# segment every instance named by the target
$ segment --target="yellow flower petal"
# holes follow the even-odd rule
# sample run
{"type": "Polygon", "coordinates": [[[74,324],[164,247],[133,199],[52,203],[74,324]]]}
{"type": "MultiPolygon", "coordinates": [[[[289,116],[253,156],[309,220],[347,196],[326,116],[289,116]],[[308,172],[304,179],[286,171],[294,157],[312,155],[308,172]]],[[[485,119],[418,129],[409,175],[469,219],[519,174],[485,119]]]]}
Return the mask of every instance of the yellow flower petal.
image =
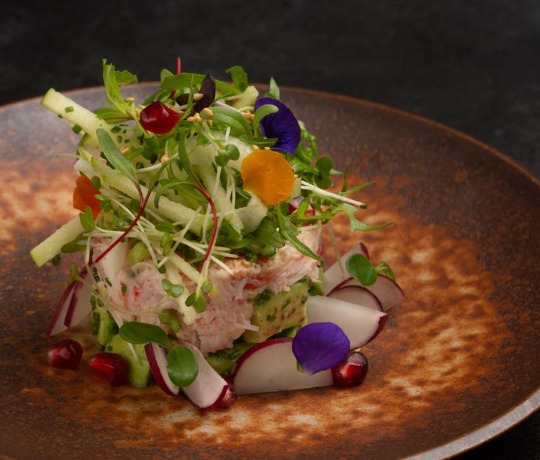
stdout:
{"type": "Polygon", "coordinates": [[[241,176],[243,180],[243,188],[248,191],[256,195],[268,206],[273,206],[290,197],[293,189],[294,181],[294,173],[289,163],[282,154],[268,149],[261,149],[254,151],[245,157],[241,165],[241,176]]]}

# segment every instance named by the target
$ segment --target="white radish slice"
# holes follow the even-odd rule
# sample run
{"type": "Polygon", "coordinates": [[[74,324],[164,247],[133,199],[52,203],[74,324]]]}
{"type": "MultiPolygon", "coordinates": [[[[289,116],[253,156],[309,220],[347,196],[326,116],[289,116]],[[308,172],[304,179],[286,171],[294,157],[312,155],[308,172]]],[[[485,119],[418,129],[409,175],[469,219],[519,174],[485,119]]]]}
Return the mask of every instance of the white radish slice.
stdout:
{"type": "Polygon", "coordinates": [[[333,379],[331,370],[327,369],[312,375],[299,371],[297,365],[297,361],[292,350],[292,338],[277,338],[268,340],[251,348],[240,357],[236,364],[232,378],[237,394],[245,394],[294,390],[333,385],[333,379]]]}
{"type": "Polygon", "coordinates": [[[55,335],[68,329],[70,326],[79,324],[91,314],[91,306],[90,299],[92,294],[92,290],[88,284],[84,282],[87,276],[87,271],[84,269],[81,273],[82,280],[75,281],[66,288],[59,302],[47,329],[47,335],[55,335]]]}
{"type": "Polygon", "coordinates": [[[346,285],[334,288],[328,295],[328,297],[345,301],[370,308],[379,311],[383,311],[383,306],[377,297],[365,287],[358,285],[346,285]]]}
{"type": "Polygon", "coordinates": [[[228,382],[218,373],[214,369],[206,360],[203,354],[195,347],[189,344],[182,344],[193,352],[198,364],[199,368],[198,374],[194,381],[189,385],[181,388],[181,390],[194,404],[203,409],[216,405],[227,394],[228,382]]]}
{"type": "Polygon", "coordinates": [[[122,240],[121,242],[111,249],[99,263],[100,266],[104,273],[105,277],[111,281],[115,279],[122,268],[124,266],[128,251],[128,244],[122,240]]]}
{"type": "Polygon", "coordinates": [[[309,297],[306,305],[308,323],[325,322],[331,322],[339,326],[347,336],[351,343],[351,349],[357,348],[366,344],[374,338],[383,328],[387,317],[386,313],[360,305],[329,297],[317,295],[309,297]]]}
{"type": "Polygon", "coordinates": [[[154,343],[149,343],[145,345],[145,351],[150,367],[153,376],[158,386],[167,394],[174,396],[178,395],[180,391],[180,388],[172,382],[168,374],[167,367],[167,361],[166,357],[167,353],[165,349],[159,345],[154,343]]]}
{"type": "Polygon", "coordinates": [[[323,276],[323,288],[325,295],[329,294],[335,287],[350,277],[350,275],[346,269],[346,262],[349,257],[355,254],[359,254],[363,255],[369,259],[369,254],[367,248],[363,243],[359,243],[351,248],[351,249],[342,255],[338,261],[337,261],[324,271],[323,276]]]}
{"type": "Polygon", "coordinates": [[[368,286],[364,286],[359,283],[359,281],[351,277],[346,280],[339,285],[339,288],[351,286],[360,286],[364,287],[374,294],[379,300],[382,305],[384,312],[400,304],[405,297],[405,296],[401,288],[395,281],[383,275],[378,275],[376,282],[372,285],[368,286]]]}

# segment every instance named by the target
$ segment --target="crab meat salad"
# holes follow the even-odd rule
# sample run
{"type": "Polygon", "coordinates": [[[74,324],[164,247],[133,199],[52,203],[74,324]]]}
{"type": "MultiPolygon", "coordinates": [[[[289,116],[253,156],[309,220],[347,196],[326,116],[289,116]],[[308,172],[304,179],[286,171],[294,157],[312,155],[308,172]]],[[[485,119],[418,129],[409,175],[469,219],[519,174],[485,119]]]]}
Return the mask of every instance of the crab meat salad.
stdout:
{"type": "Polygon", "coordinates": [[[77,369],[84,353],[81,344],[69,337],[69,328],[78,325],[91,328],[97,346],[87,364],[90,373],[114,385],[130,384],[139,388],[157,384],[167,395],[183,395],[202,409],[229,407],[240,394],[291,390],[330,385],[348,387],[361,384],[367,374],[368,360],[361,348],[376,336],[384,326],[388,309],[398,305],[404,296],[387,262],[373,262],[365,245],[359,242],[343,255],[334,247],[336,263],[324,267],[321,233],[327,230],[335,242],[330,226],[335,216],[344,214],[353,233],[380,229],[387,224],[369,225],[357,216],[367,206],[351,197],[367,184],[348,186],[346,174],[336,170],[330,158],[318,153],[316,139],[280,98],[279,87],[272,78],[264,94],[248,82],[246,71],[238,65],[227,70],[223,81],[208,75],[182,72],[179,58],[176,72],[162,70],[158,86],[142,101],[129,96],[129,86],[138,83],[136,76],[103,60],[103,76],[107,105],[92,112],[53,88],[46,93],[41,104],[69,124],[80,137],[73,162],[77,175],[73,193],[73,206],[79,213],[30,251],[36,265],[59,264],[65,254],[79,253],[69,270],[67,287],[57,304],[47,331],[50,336],[62,335],[48,347],[48,361],[54,368],[77,369]]]}

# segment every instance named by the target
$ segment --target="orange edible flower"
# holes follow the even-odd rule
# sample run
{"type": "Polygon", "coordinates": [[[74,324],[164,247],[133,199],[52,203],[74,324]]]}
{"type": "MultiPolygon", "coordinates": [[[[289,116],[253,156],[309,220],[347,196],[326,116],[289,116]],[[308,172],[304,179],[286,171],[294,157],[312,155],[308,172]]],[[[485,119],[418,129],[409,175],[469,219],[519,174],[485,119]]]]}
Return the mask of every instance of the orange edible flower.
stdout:
{"type": "Polygon", "coordinates": [[[241,176],[243,180],[243,188],[248,191],[256,195],[268,206],[273,206],[290,197],[292,192],[295,178],[291,166],[282,154],[268,149],[262,149],[254,151],[245,157],[241,164],[241,176]]]}
{"type": "Polygon", "coordinates": [[[95,189],[89,178],[81,174],[76,181],[76,186],[73,193],[73,207],[83,212],[88,205],[91,209],[95,219],[101,210],[99,200],[94,197],[100,192],[95,189]]]}

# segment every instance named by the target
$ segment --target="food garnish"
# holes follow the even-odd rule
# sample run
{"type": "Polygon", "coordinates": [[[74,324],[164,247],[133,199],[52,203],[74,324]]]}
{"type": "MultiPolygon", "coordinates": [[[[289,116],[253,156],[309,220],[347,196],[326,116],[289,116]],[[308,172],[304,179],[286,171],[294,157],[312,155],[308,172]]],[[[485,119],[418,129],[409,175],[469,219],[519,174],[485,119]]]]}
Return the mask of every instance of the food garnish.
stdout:
{"type": "MultiPolygon", "coordinates": [[[[249,84],[246,72],[238,65],[227,70],[228,80],[182,71],[179,60],[176,73],[163,69],[157,88],[142,101],[128,95],[130,86],[139,81],[130,71],[119,71],[104,59],[103,77],[108,105],[91,111],[52,88],[44,97],[41,104],[72,125],[81,138],[76,150],[74,167],[78,174],[73,193],[73,207],[81,212],[30,251],[37,266],[59,262],[65,253],[81,252],[80,265],[71,267],[68,284],[53,315],[47,332],[53,336],[88,321],[96,340],[96,352],[89,360],[90,373],[115,385],[128,383],[141,388],[154,381],[167,395],[183,394],[200,408],[229,408],[239,394],[299,389],[325,385],[350,386],[362,384],[368,368],[366,355],[358,350],[381,332],[387,317],[386,310],[399,304],[404,297],[387,262],[373,263],[363,243],[340,256],[332,267],[323,267],[321,232],[338,214],[347,217],[351,232],[379,230],[387,224],[369,225],[358,216],[368,206],[350,197],[371,183],[348,187],[347,174],[337,170],[330,158],[318,153],[316,138],[281,99],[278,85],[272,78],[265,92],[249,84]]],[[[78,368],[83,348],[70,338],[51,345],[48,358],[54,367],[78,368]]]]}

